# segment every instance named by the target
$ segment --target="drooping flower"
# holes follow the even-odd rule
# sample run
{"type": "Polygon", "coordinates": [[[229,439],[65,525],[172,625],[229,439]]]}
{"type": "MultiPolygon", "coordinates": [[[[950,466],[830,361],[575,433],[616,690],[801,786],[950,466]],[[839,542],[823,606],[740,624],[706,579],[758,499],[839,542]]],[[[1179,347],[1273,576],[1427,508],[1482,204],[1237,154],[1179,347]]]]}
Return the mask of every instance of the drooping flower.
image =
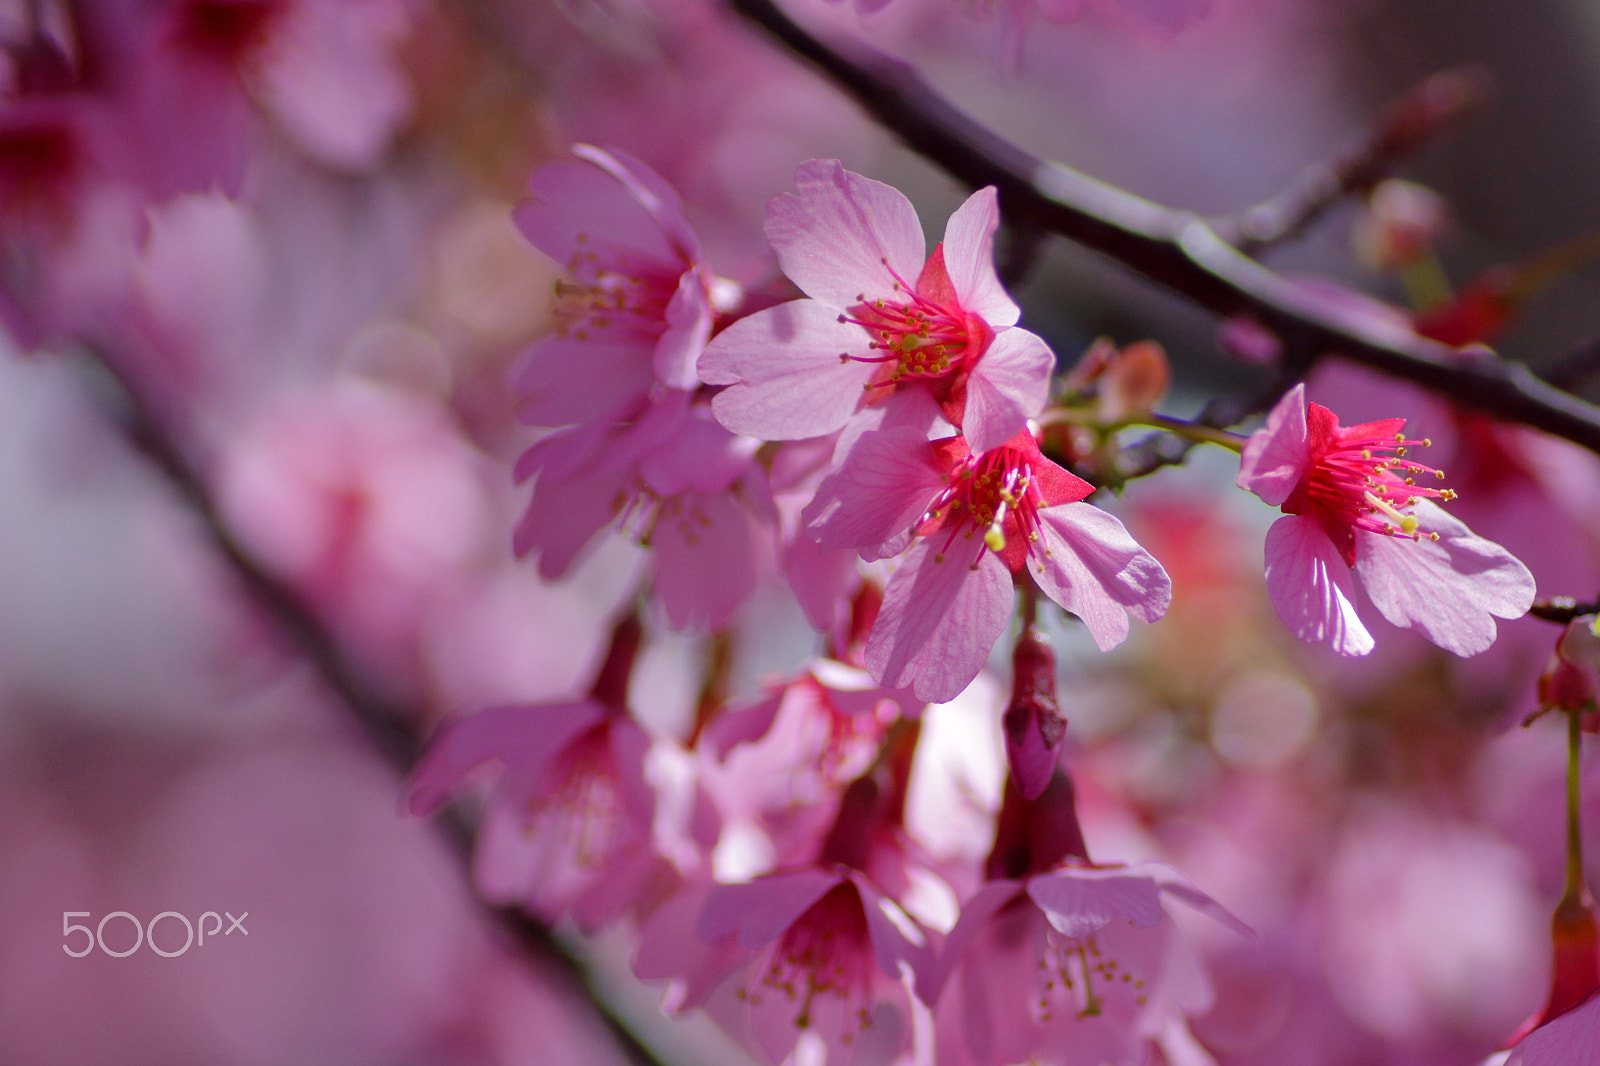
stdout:
{"type": "Polygon", "coordinates": [[[938,703],[956,696],[977,674],[1009,620],[1014,600],[1012,577],[1026,569],[1050,599],[1082,619],[1103,651],[1121,642],[1128,634],[1128,615],[1154,622],[1170,602],[1170,581],[1158,562],[1136,543],[1114,516],[1082,501],[1093,487],[1043,457],[1031,433],[1023,432],[988,452],[974,454],[960,435],[930,443],[918,432],[903,426],[863,433],[840,467],[823,482],[805,515],[808,530],[826,547],[856,548],[867,559],[885,558],[911,547],[887,586],[882,607],[867,642],[865,660],[874,677],[889,687],[910,686],[919,698],[938,703]]]}
{"type": "Polygon", "coordinates": [[[821,1038],[830,1064],[891,1062],[912,1041],[913,985],[926,980],[933,958],[921,927],[859,873],[841,866],[828,870],[812,867],[771,875],[740,884],[723,884],[679,897],[644,924],[634,970],[643,979],[675,978],[680,984],[671,1002],[675,1010],[705,1006],[762,1060],[775,1066],[785,1061],[805,1034],[821,1038]],[[731,1002],[707,1004],[719,989],[731,1002]]]}
{"type": "Polygon", "coordinates": [[[593,931],[645,901],[646,890],[666,863],[652,843],[657,801],[644,772],[651,739],[628,715],[623,702],[639,635],[638,625],[629,618],[616,628],[607,658],[588,697],[571,703],[497,707],[449,724],[436,736],[414,772],[407,802],[412,814],[429,814],[481,767],[495,764],[500,768],[481,832],[474,867],[480,891],[494,902],[521,902],[548,921],[570,913],[583,928],[593,931]]]}
{"type": "Polygon", "coordinates": [[[1375,644],[1354,607],[1353,572],[1386,620],[1418,631],[1439,647],[1467,657],[1489,648],[1496,636],[1494,617],[1515,618],[1526,612],[1534,597],[1534,581],[1524,565],[1498,545],[1477,536],[1432,501],[1453,499],[1454,493],[1436,485],[1443,474],[1408,457],[1408,451],[1428,442],[1404,438],[1399,417],[1343,428],[1330,410],[1304,399],[1304,386],[1297,386],[1280,401],[1245,446],[1237,483],[1286,513],[1266,534],[1266,577],[1269,595],[1280,618],[1300,640],[1327,643],[1343,655],[1366,655],[1375,644]]]}
{"type": "Polygon", "coordinates": [[[1204,1011],[1210,1002],[1210,985],[1177,935],[1166,905],[1175,898],[1251,938],[1249,929],[1170,868],[1157,863],[1099,866],[1070,861],[1022,880],[994,879],[967,901],[944,946],[931,983],[919,989],[925,1001],[937,1005],[940,1066],[969,1066],[1026,1061],[1057,1066],[1130,1066],[1147,1061],[1151,1043],[1182,1045],[1190,1040],[1183,1018],[1204,1011]]]}
{"type": "Polygon", "coordinates": [[[738,320],[709,344],[701,360],[701,378],[709,384],[729,386],[712,401],[717,418],[734,432],[767,440],[805,439],[839,431],[863,406],[894,403],[908,390],[931,392],[948,419],[962,429],[978,452],[997,447],[1020,431],[1045,403],[1054,356],[1040,338],[1015,326],[1020,314],[993,270],[992,245],[999,220],[996,191],[991,187],[976,191],[949,219],[944,240],[928,258],[915,208],[898,190],[844,169],[837,160],[812,160],[799,165],[795,193],[776,196],[768,206],[765,230],[785,273],[810,298],[779,305],[738,320]]]}

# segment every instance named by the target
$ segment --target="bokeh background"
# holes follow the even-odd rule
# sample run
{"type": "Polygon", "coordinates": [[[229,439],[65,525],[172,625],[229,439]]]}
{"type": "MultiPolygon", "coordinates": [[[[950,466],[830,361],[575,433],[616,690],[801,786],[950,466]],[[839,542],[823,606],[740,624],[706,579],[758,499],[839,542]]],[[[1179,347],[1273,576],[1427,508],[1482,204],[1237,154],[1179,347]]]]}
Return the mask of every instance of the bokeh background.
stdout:
{"type": "MultiPolygon", "coordinates": [[[[191,501],[127,437],[128,398],[101,366],[109,363],[174,438],[238,543],[308,604],[366,692],[406,711],[416,730],[497,702],[556,699],[583,686],[639,561],[631,545],[611,544],[553,588],[510,555],[510,528],[523,499],[510,465],[533,434],[517,424],[506,368],[547,325],[554,268],[523,242],[509,219],[529,170],[581,141],[624,148],[675,184],[718,272],[755,286],[773,280],[760,214],[803,159],[826,155],[905,190],[934,227],[966,192],[709,0],[11,0],[0,5],[0,218],[5,331],[0,369],[0,1062],[18,1066],[602,1063],[625,1060],[568,970],[506,934],[475,900],[464,860],[436,826],[400,814],[401,773],[219,548],[191,501]],[[247,928],[173,957],[64,954],[63,913],[248,912],[247,928]],[[36,132],[71,130],[64,159],[36,132]]],[[[1228,465],[1203,459],[1130,488],[1120,510],[1175,578],[1173,613],[1113,657],[1065,653],[1063,690],[1092,845],[1169,859],[1263,933],[1263,948],[1207,942],[1220,1005],[1194,1029],[1226,1064],[1477,1062],[1543,1001],[1549,951],[1544,929],[1560,883],[1562,736],[1552,722],[1517,729],[1554,631],[1522,620],[1483,662],[1460,664],[1385,626],[1373,660],[1352,665],[1297,645],[1278,628],[1261,590],[1259,535],[1271,515],[1231,487],[1228,465]]],[[[1106,2],[1066,26],[1031,20],[1014,56],[1001,15],[980,0],[895,0],[868,17],[847,3],[790,0],[796,17],[906,57],[959,106],[1030,149],[1172,207],[1230,217],[1361,142],[1385,102],[1441,68],[1480,64],[1495,86],[1484,105],[1398,165],[1449,205],[1439,261],[1457,284],[1600,228],[1600,4],[1578,0],[1213,0],[1205,16],[1171,33],[1106,2]]],[[[1261,375],[1223,353],[1215,321],[1092,254],[1050,240],[1020,289],[1026,321],[1069,363],[1097,336],[1159,339],[1173,359],[1179,411],[1261,375]]],[[[1491,522],[1552,594],[1593,595],[1599,582],[1592,465],[1572,459],[1557,522],[1536,502],[1501,501],[1491,522]]],[[[1548,368],[1600,336],[1600,268],[1578,266],[1538,293],[1499,344],[1505,354],[1548,368]]],[[[657,1020],[651,990],[628,984],[626,935],[581,944],[610,996],[671,1062],[739,1061],[709,1026],[657,1020]]],[[[1351,252],[1352,202],[1267,262],[1399,301],[1400,286],[1351,252]]],[[[682,725],[701,637],[654,632],[644,678],[658,729],[682,725]]],[[[741,644],[739,684],[793,664],[807,640],[776,585],[740,618],[770,638],[741,644]]],[[[1352,376],[1321,381],[1328,395],[1382,396],[1416,419],[1430,408],[1411,392],[1352,376]]],[[[120,918],[104,927],[112,948],[133,936],[120,918]]]]}

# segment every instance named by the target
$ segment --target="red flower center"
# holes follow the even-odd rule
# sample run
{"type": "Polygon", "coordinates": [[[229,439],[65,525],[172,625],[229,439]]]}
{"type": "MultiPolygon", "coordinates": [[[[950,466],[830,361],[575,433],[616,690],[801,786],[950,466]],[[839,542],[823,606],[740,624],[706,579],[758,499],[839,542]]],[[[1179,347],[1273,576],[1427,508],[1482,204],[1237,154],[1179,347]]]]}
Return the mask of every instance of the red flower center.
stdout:
{"type": "Polygon", "coordinates": [[[841,360],[884,364],[883,369],[868,388],[889,389],[905,378],[941,378],[970,368],[989,346],[994,334],[983,319],[962,310],[947,272],[940,244],[927,261],[915,287],[910,286],[883,260],[895,282],[895,291],[907,294],[904,302],[881,298],[868,302],[863,294],[850,314],[841,314],[838,321],[862,326],[872,338],[869,348],[882,354],[867,356],[842,355],[841,360]]]}
{"type": "Polygon", "coordinates": [[[1422,498],[1455,499],[1454,491],[1418,483],[1419,477],[1439,481],[1444,473],[1408,458],[1408,448],[1429,446],[1431,441],[1407,439],[1400,431],[1405,419],[1392,419],[1341,428],[1334,413],[1312,402],[1307,411],[1308,432],[1314,464],[1281,508],[1287,513],[1315,515],[1348,564],[1355,562],[1355,530],[1415,541],[1438,534],[1423,532],[1411,510],[1422,498]]]}
{"type": "Polygon", "coordinates": [[[1043,458],[1032,435],[1025,431],[1000,447],[972,457],[962,436],[934,442],[935,455],[948,471],[948,483],[929,506],[916,530],[920,536],[946,531],[945,553],[958,535],[970,540],[981,533],[985,547],[996,552],[1014,574],[1023,569],[1030,546],[1039,540],[1039,512],[1044,507],[1080,500],[1092,491],[1091,485],[1043,458]]]}

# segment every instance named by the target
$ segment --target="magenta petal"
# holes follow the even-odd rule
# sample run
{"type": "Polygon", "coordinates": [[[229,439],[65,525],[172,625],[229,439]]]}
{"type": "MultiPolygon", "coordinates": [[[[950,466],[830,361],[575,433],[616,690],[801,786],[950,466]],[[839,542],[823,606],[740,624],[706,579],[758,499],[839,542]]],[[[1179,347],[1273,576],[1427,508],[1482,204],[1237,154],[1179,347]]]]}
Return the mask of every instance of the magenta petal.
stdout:
{"type": "Polygon", "coordinates": [[[675,1012],[699,1007],[740,963],[748,959],[748,953],[732,942],[709,943],[694,935],[693,929],[712,888],[685,889],[664,903],[645,920],[640,929],[632,965],[635,975],[642,980],[673,979],[682,983],[667,1008],[675,1012]]]}
{"type": "Polygon", "coordinates": [[[984,319],[992,329],[999,331],[1015,325],[1021,315],[1019,309],[1006,292],[995,271],[993,251],[994,236],[1000,221],[996,190],[992,185],[973,193],[950,217],[946,226],[943,248],[945,266],[961,308],[984,319]]]}
{"type": "Polygon", "coordinates": [[[1310,467],[1309,444],[1303,383],[1292,388],[1274,407],[1263,428],[1252,435],[1244,446],[1236,484],[1241,488],[1254,493],[1269,505],[1279,506],[1288,498],[1310,467]]]}
{"type": "Polygon", "coordinates": [[[539,573],[549,581],[563,576],[595,535],[617,519],[615,501],[627,488],[628,479],[621,474],[608,477],[576,477],[571,479],[539,478],[528,507],[513,533],[513,550],[520,557],[536,548],[540,550],[539,573]]]}
{"type": "Polygon", "coordinates": [[[652,538],[656,572],[653,589],[672,628],[702,627],[713,630],[722,627],[754,588],[758,574],[757,538],[760,534],[748,512],[729,494],[706,495],[687,492],[677,499],[678,511],[661,516],[652,538]]]}
{"type": "Polygon", "coordinates": [[[512,369],[510,382],[519,397],[518,418],[529,426],[557,427],[589,422],[613,421],[645,394],[654,381],[650,344],[625,339],[549,337],[530,346],[512,369]]]}
{"type": "Polygon", "coordinates": [[[980,543],[958,535],[942,560],[946,537],[938,534],[917,541],[889,581],[882,606],[864,650],[865,663],[875,679],[888,688],[910,687],[918,698],[933,703],[949,701],[961,693],[985,665],[995,642],[1008,624],[1014,603],[1013,579],[1003,563],[980,543]]]}
{"type": "Polygon", "coordinates": [[[1595,994],[1583,1003],[1534,1030],[1514,1048],[1504,1066],[1600,1066],[1600,994],[1595,994]]]}
{"type": "Polygon", "coordinates": [[[848,550],[833,551],[822,548],[802,532],[794,536],[784,551],[783,566],[791,589],[809,624],[818,632],[826,633],[848,621],[849,599],[859,581],[856,552],[848,550]]]}
{"type": "Polygon", "coordinates": [[[947,481],[925,436],[917,430],[902,427],[863,433],[838,469],[823,479],[802,515],[805,531],[826,549],[859,549],[864,559],[884,558],[881,548],[909,530],[921,517],[947,481]]]}
{"type": "Polygon", "coordinates": [[[626,249],[654,260],[663,269],[675,275],[683,270],[683,259],[653,214],[628,192],[628,188],[591,162],[561,162],[538,167],[529,178],[529,198],[513,209],[513,220],[531,244],[557,263],[566,265],[581,248],[626,249]]]}
{"type": "Polygon", "coordinates": [[[1023,329],[1006,329],[996,336],[968,380],[965,412],[962,417],[963,429],[972,452],[978,454],[1000,446],[1025,428],[1028,419],[1037,415],[1047,401],[1050,379],[1055,367],[1055,356],[1042,339],[1023,329]]]}
{"type": "Polygon", "coordinates": [[[1285,515],[1269,528],[1265,541],[1266,581],[1269,597],[1283,624],[1301,641],[1327,643],[1339,654],[1350,656],[1367,655],[1375,645],[1372,637],[1358,617],[1353,603],[1354,589],[1351,573],[1337,549],[1314,518],[1298,515],[1285,515]]]}
{"type": "Polygon", "coordinates": [[[1171,580],[1155,558],[1139,545],[1116,517],[1092,505],[1080,502],[1054,506],[1041,512],[1042,551],[1037,548],[1028,555],[1028,567],[1048,597],[1084,621],[1101,650],[1109,650],[1128,636],[1128,614],[1150,623],[1163,616],[1171,599],[1171,580]]]}
{"type": "Polygon", "coordinates": [[[931,972],[933,956],[920,931],[910,917],[872,888],[860,874],[852,874],[851,878],[861,899],[876,961],[882,973],[895,980],[909,975],[917,985],[924,984],[931,972]]]}
{"type": "Polygon", "coordinates": [[[768,309],[735,322],[710,342],[700,357],[700,377],[708,384],[730,386],[713,398],[713,413],[732,432],[766,440],[795,440],[826,435],[842,428],[859,406],[876,364],[842,360],[842,354],[867,355],[870,340],[862,328],[838,321],[838,312],[812,300],[799,300],[768,309]]]}
{"type": "Polygon", "coordinates": [[[861,297],[905,300],[905,293],[896,293],[892,270],[909,285],[914,285],[924,264],[926,243],[913,205],[899,190],[844,169],[837,160],[809,160],[796,168],[796,192],[777,195],[768,204],[764,229],[785,274],[809,296],[839,311],[861,302],[861,297]]]}
{"type": "Polygon", "coordinates": [[[963,906],[956,924],[947,936],[926,982],[917,984],[918,996],[931,1007],[937,1004],[953,969],[973,947],[995,913],[1022,893],[1023,885],[1018,881],[996,880],[983,885],[963,906]]]}
{"type": "Polygon", "coordinates": [[[675,189],[641,161],[616,148],[598,148],[584,143],[573,146],[573,153],[605,171],[621,184],[633,201],[643,207],[657,224],[679,255],[687,261],[699,257],[698,238],[684,216],[679,196],[675,189]]]}
{"type": "Polygon", "coordinates": [[[692,390],[699,385],[697,362],[711,332],[713,313],[707,297],[703,279],[698,270],[689,270],[682,275],[676,292],[664,310],[668,328],[657,343],[654,356],[655,375],[670,388],[692,390]]]}
{"type": "Polygon", "coordinates": [[[1412,509],[1423,533],[1436,532],[1440,539],[1413,541],[1358,530],[1356,572],[1374,604],[1389,622],[1418,630],[1437,646],[1461,656],[1476,655],[1491,646],[1498,632],[1493,617],[1516,618],[1525,613],[1534,601],[1535,584],[1527,568],[1501,546],[1472,534],[1467,527],[1425,498],[1412,509]]]}
{"type": "Polygon", "coordinates": [[[528,795],[554,756],[605,715],[598,705],[586,701],[566,705],[498,707],[447,724],[436,734],[411,777],[406,804],[412,814],[424,814],[436,808],[474,768],[496,760],[508,767],[503,789],[514,795],[528,795]]]}
{"type": "Polygon", "coordinates": [[[1165,916],[1157,885],[1152,878],[1117,870],[1067,867],[1029,879],[1027,893],[1041,909],[1052,926],[1064,935],[1073,938],[1088,937],[1115,921],[1143,928],[1154,925],[1165,916]]]}
{"type": "Polygon", "coordinates": [[[713,888],[695,927],[696,935],[707,943],[715,943],[734,936],[738,945],[746,949],[758,949],[777,939],[808,909],[839,882],[842,875],[813,869],[803,869],[787,873],[774,874],[741,884],[719,884],[713,888]]]}

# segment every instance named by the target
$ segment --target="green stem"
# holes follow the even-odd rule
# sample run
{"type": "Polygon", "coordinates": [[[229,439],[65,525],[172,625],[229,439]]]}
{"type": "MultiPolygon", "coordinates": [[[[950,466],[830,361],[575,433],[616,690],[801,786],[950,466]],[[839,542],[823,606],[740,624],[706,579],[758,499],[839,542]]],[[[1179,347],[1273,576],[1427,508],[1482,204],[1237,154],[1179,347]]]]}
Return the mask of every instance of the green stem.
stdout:
{"type": "Polygon", "coordinates": [[[1105,428],[1109,432],[1132,426],[1146,426],[1163,430],[1188,439],[1220,446],[1236,453],[1241,452],[1248,437],[1225,430],[1197,424],[1151,412],[1126,418],[1105,428]]]}

